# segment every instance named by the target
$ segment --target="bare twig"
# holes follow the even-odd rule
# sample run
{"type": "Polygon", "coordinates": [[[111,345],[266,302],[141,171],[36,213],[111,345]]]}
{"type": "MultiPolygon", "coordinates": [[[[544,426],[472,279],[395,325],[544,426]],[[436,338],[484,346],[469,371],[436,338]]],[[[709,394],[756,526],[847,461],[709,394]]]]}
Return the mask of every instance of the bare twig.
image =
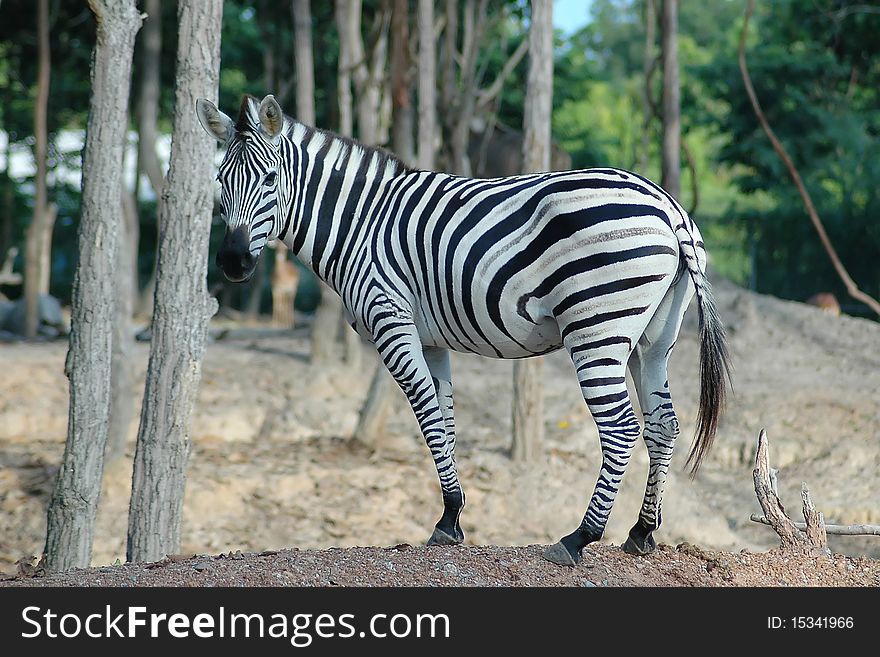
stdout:
{"type": "MultiPolygon", "coordinates": [[[[850,536],[857,535],[875,535],[880,536],[880,525],[859,524],[849,525],[827,524],[825,526],[826,535],[846,535],[850,536]]],[[[771,525],[770,521],[766,518],[758,514],[753,514],[749,517],[751,521],[767,525],[771,525]]],[[[807,527],[806,523],[795,521],[793,524],[800,530],[804,531],[807,527]]]]}
{"type": "Polygon", "coordinates": [[[866,304],[880,316],[880,302],[860,290],[848,273],[831,243],[810,197],[797,170],[787,152],[773,131],[762,110],[751,81],[745,57],[745,43],[748,31],[749,21],[754,9],[754,0],[749,0],[740,37],[738,59],[745,88],[756,116],[777,154],[783,162],[800,194],[807,212],[834,267],[851,297],[866,304]]]}

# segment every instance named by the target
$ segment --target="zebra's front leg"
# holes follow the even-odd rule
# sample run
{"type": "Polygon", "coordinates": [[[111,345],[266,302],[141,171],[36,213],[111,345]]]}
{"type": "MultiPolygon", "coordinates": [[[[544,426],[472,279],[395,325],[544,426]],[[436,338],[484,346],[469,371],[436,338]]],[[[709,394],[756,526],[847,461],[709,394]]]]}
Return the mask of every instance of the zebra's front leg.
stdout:
{"type": "Polygon", "coordinates": [[[438,472],[444,504],[444,511],[427,545],[451,545],[460,544],[465,537],[459,522],[461,512],[465,503],[465,496],[459,480],[455,460],[455,427],[453,407],[453,393],[448,350],[430,347],[424,349],[423,353],[430,373],[443,419],[444,439],[442,443],[428,439],[427,433],[425,436],[438,472]]]}
{"type": "Polygon", "coordinates": [[[375,343],[385,365],[408,399],[433,458],[439,477],[444,504],[444,511],[427,545],[458,545],[465,539],[459,523],[459,518],[464,502],[464,495],[459,481],[454,459],[454,437],[451,441],[447,434],[447,427],[453,425],[451,379],[448,356],[445,350],[430,348],[424,350],[414,326],[402,326],[396,322],[386,335],[376,338],[375,343]]]}

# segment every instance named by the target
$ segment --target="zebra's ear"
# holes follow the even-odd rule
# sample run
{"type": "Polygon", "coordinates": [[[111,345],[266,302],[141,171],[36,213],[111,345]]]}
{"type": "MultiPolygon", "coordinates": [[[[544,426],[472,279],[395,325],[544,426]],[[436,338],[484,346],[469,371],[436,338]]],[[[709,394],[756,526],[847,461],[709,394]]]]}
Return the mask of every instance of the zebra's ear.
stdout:
{"type": "Polygon", "coordinates": [[[280,106],[272,94],[264,97],[260,104],[259,112],[259,116],[262,127],[269,137],[273,139],[280,135],[283,128],[283,114],[280,106]]]}
{"type": "Polygon", "coordinates": [[[207,133],[222,143],[229,141],[234,134],[234,122],[229,116],[218,110],[216,106],[210,101],[206,99],[198,99],[196,103],[197,114],[200,122],[207,133]]]}

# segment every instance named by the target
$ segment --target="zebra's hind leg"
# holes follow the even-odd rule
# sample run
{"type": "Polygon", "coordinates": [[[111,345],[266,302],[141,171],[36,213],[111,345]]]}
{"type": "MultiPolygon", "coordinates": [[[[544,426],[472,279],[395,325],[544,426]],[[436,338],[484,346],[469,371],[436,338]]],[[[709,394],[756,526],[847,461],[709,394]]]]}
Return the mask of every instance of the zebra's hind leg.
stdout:
{"type": "Polygon", "coordinates": [[[453,407],[453,393],[448,350],[439,348],[425,348],[423,352],[432,380],[443,419],[445,442],[433,445],[429,439],[428,444],[434,458],[440,480],[444,503],[444,511],[427,545],[452,545],[459,544],[465,539],[459,520],[465,501],[465,496],[458,477],[455,459],[455,427],[453,407]]]}
{"type": "Polygon", "coordinates": [[[624,551],[636,555],[649,554],[657,548],[652,534],[661,524],[662,497],[676,439],[679,433],[679,424],[673,405],[667,375],[668,361],[678,335],[685,310],[693,294],[693,285],[686,275],[670,288],[638,342],[629,363],[644,418],[644,437],[650,461],[645,494],[638,519],[622,547],[624,551]]]}
{"type": "Polygon", "coordinates": [[[629,341],[624,338],[610,349],[584,349],[577,346],[569,348],[586,402],[598,428],[603,460],[598,479],[587,510],[579,527],[545,551],[544,556],[549,561],[562,565],[574,566],[580,561],[582,549],[589,543],[600,539],[604,532],[615,498],[640,431],[626,386],[625,377],[626,362],[629,350],[629,341]]]}

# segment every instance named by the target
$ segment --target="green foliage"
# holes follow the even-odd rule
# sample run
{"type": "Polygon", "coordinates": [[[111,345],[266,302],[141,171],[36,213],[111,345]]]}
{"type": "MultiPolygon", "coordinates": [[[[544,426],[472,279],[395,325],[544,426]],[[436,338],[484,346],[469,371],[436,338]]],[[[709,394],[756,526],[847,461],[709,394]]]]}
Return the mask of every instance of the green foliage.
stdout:
{"type": "MultiPolygon", "coordinates": [[[[880,243],[876,218],[880,205],[880,164],[880,114],[876,105],[878,72],[876,35],[880,22],[877,14],[855,14],[834,22],[831,3],[806,4],[788,0],[772,4],[756,17],[746,54],[753,83],[767,119],[799,170],[832,242],[855,280],[867,292],[875,296],[880,292],[880,243]],[[844,27],[841,21],[853,21],[853,30],[844,27]]],[[[734,182],[747,198],[759,195],[766,202],[732,206],[727,218],[744,227],[753,252],[753,277],[759,290],[801,301],[817,291],[830,290],[846,302],[845,289],[834,272],[789,175],[754,116],[734,56],[722,51],[696,72],[710,95],[721,101],[704,107],[703,119],[725,136],[718,160],[737,167],[734,182]]],[[[863,312],[857,305],[850,312],[863,312]]]]}
{"type": "MultiPolygon", "coordinates": [[[[853,0],[778,0],[758,3],[746,49],[753,82],[771,124],[798,167],[836,248],[858,284],[871,294],[880,295],[880,95],[880,14],[860,10],[866,3],[853,0]]],[[[747,98],[737,64],[737,48],[746,0],[704,0],[679,3],[679,34],[683,137],[693,156],[700,202],[695,213],[717,270],[743,284],[753,282],[762,291],[798,300],[824,289],[836,293],[846,305],[846,298],[786,171],[757,122],[747,98]]],[[[592,0],[590,25],[565,38],[557,34],[554,76],[553,134],[579,167],[618,165],[659,179],[660,118],[649,122],[647,164],[643,165],[645,0],[592,0]]],[[[234,115],[242,95],[274,93],[288,113],[296,115],[293,87],[293,27],[290,3],[267,0],[224,0],[220,106],[234,115]],[[274,67],[274,80],[267,80],[268,65],[274,67]]],[[[51,101],[49,106],[50,168],[78,166],[80,153],[61,153],[54,141],[59,129],[85,127],[90,95],[88,70],[96,31],[91,13],[81,0],[51,0],[50,5],[52,65],[51,101]]],[[[37,52],[32,0],[4,0],[0,39],[0,124],[19,150],[32,144],[37,52]]],[[[312,2],[317,125],[333,129],[337,124],[336,75],[339,46],[331,2],[312,2]]],[[[489,85],[528,32],[528,3],[521,0],[491,3],[486,42],[477,64],[481,85],[489,85]]],[[[75,260],[80,191],[58,183],[51,186],[49,199],[59,207],[53,250],[53,292],[68,300],[75,260]]],[[[160,131],[170,132],[173,109],[177,3],[163,2],[160,131]]],[[[31,213],[32,180],[14,180],[10,203],[2,206],[0,240],[22,246],[31,213]]],[[[514,69],[495,108],[499,120],[512,127],[521,127],[528,57],[514,69]]],[[[141,202],[139,272],[144,283],[153,267],[156,244],[155,201],[141,202]]],[[[383,0],[364,0],[363,24],[366,42],[383,0]]],[[[308,309],[317,300],[318,288],[305,277],[300,309],[308,309]]],[[[688,208],[693,202],[691,173],[682,171],[682,203],[688,208]]],[[[212,253],[223,236],[219,219],[212,230],[212,253]]],[[[657,68],[651,92],[659,105],[661,73],[657,68]]],[[[142,67],[137,57],[133,71],[133,101],[142,67]]],[[[222,282],[211,262],[208,286],[222,282]]]]}

